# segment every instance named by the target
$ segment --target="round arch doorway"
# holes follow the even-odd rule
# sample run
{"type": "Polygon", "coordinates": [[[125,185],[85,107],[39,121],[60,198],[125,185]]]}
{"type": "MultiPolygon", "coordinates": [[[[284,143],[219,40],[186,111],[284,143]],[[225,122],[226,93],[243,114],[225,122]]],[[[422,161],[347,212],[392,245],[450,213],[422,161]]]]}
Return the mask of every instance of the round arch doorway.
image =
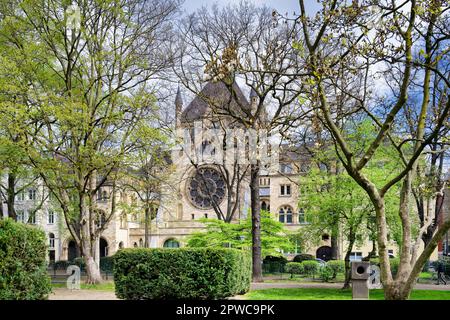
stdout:
{"type": "Polygon", "coordinates": [[[77,258],[81,256],[80,253],[79,247],[78,246],[74,240],[70,240],[68,243],[68,261],[72,261],[77,258]]]}
{"type": "Polygon", "coordinates": [[[107,240],[102,237],[101,237],[99,242],[100,252],[100,258],[108,256],[108,244],[107,240]]]}
{"type": "Polygon", "coordinates": [[[321,246],[323,247],[319,247],[316,252],[316,258],[321,259],[325,261],[327,261],[331,260],[332,254],[332,250],[330,246],[321,246]]]}

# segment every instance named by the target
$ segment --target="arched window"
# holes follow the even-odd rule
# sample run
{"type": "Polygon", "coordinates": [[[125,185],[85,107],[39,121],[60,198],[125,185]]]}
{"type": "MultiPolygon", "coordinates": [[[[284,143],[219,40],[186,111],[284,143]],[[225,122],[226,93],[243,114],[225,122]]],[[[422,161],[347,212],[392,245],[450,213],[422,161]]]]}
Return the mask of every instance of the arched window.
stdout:
{"type": "Polygon", "coordinates": [[[49,233],[49,247],[50,249],[54,249],[55,245],[55,235],[53,233],[49,233]]]}
{"type": "Polygon", "coordinates": [[[163,247],[166,248],[179,248],[180,246],[179,242],[177,240],[173,239],[169,239],[165,241],[163,247]]]}
{"type": "Polygon", "coordinates": [[[139,240],[139,247],[143,247],[143,240],[141,237],[139,240]]]}
{"type": "Polygon", "coordinates": [[[292,208],[288,206],[283,206],[285,207],[281,207],[279,211],[279,221],[283,223],[293,223],[293,213],[292,208]]]}
{"type": "Polygon", "coordinates": [[[261,205],[261,210],[262,210],[266,211],[267,209],[267,205],[265,201],[263,201],[261,205]]]}
{"type": "Polygon", "coordinates": [[[135,241],[133,245],[136,249],[138,246],[138,245],[135,241]]]}
{"type": "Polygon", "coordinates": [[[102,237],[101,236],[99,243],[100,253],[100,257],[104,257],[108,256],[108,243],[106,239],[102,237]]]}
{"type": "Polygon", "coordinates": [[[118,249],[123,249],[124,245],[123,242],[120,242],[118,246],[120,248],[118,249]]]}

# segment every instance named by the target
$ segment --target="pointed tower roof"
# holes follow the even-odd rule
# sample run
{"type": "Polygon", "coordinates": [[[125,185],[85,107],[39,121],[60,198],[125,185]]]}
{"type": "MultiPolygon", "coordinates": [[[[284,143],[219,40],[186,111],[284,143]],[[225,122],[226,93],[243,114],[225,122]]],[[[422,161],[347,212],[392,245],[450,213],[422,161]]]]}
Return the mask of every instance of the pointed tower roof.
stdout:
{"type": "Polygon", "coordinates": [[[191,102],[182,113],[181,118],[181,122],[192,122],[205,116],[210,109],[212,104],[216,108],[227,108],[229,103],[230,110],[236,110],[236,114],[245,114],[241,110],[243,108],[250,109],[250,105],[245,96],[242,92],[237,83],[233,83],[233,89],[235,96],[231,97],[231,93],[227,86],[222,81],[214,82],[210,81],[203,87],[201,91],[191,102]]]}
{"type": "MultiPolygon", "coordinates": [[[[183,102],[181,94],[180,86],[179,85],[177,91],[176,95],[175,102],[176,107],[181,106],[182,108],[183,102]]],[[[181,107],[180,110],[181,112],[181,107]]]]}

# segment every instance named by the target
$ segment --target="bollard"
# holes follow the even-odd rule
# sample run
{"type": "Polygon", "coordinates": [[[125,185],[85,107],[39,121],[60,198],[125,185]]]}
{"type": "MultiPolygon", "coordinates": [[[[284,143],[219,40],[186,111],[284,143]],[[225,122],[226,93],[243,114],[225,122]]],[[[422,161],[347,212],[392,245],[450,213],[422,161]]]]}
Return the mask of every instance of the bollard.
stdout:
{"type": "Polygon", "coordinates": [[[370,273],[369,274],[370,262],[352,262],[351,267],[352,291],[352,298],[355,300],[365,300],[369,299],[369,290],[368,281],[370,273]]]}

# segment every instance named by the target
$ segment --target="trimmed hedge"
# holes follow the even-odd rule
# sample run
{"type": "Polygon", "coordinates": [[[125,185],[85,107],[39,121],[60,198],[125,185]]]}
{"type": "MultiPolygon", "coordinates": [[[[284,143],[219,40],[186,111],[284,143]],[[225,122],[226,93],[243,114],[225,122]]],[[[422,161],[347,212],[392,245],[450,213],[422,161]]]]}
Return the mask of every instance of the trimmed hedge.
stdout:
{"type": "Polygon", "coordinates": [[[319,267],[319,278],[324,282],[328,282],[334,278],[334,270],[328,265],[324,265],[319,267]]]}
{"type": "Polygon", "coordinates": [[[281,273],[285,272],[285,266],[287,262],[288,262],[286,258],[282,256],[269,256],[271,255],[264,257],[263,264],[263,273],[281,273]]]}
{"type": "Polygon", "coordinates": [[[304,273],[304,267],[302,263],[296,262],[290,262],[286,264],[285,268],[285,272],[289,273],[291,274],[291,278],[293,278],[294,273],[295,274],[299,275],[304,273]]]}
{"type": "Polygon", "coordinates": [[[110,272],[114,271],[113,270],[114,264],[114,256],[106,256],[100,258],[100,267],[101,271],[110,272]]]}
{"type": "Polygon", "coordinates": [[[0,300],[31,300],[46,299],[51,290],[51,286],[50,279],[47,273],[47,264],[46,260],[47,250],[47,240],[44,232],[32,226],[16,222],[9,218],[0,221],[0,300]]]}
{"type": "Polygon", "coordinates": [[[299,254],[294,257],[293,262],[300,262],[312,260],[315,260],[315,257],[313,255],[307,254],[299,254]]]}
{"type": "Polygon", "coordinates": [[[303,261],[302,263],[304,270],[305,275],[313,276],[314,277],[319,269],[319,264],[317,261],[313,260],[312,261],[306,260],[307,261],[303,261]]]}
{"type": "Polygon", "coordinates": [[[114,279],[117,298],[134,300],[147,299],[218,299],[245,293],[250,289],[251,275],[251,258],[248,252],[244,252],[236,249],[222,248],[199,248],[157,249],[135,248],[119,250],[114,256],[114,279]]]}
{"type": "Polygon", "coordinates": [[[327,266],[331,268],[333,272],[332,277],[332,279],[335,279],[338,273],[344,273],[345,271],[345,261],[341,260],[331,260],[327,262],[327,266]]]}

